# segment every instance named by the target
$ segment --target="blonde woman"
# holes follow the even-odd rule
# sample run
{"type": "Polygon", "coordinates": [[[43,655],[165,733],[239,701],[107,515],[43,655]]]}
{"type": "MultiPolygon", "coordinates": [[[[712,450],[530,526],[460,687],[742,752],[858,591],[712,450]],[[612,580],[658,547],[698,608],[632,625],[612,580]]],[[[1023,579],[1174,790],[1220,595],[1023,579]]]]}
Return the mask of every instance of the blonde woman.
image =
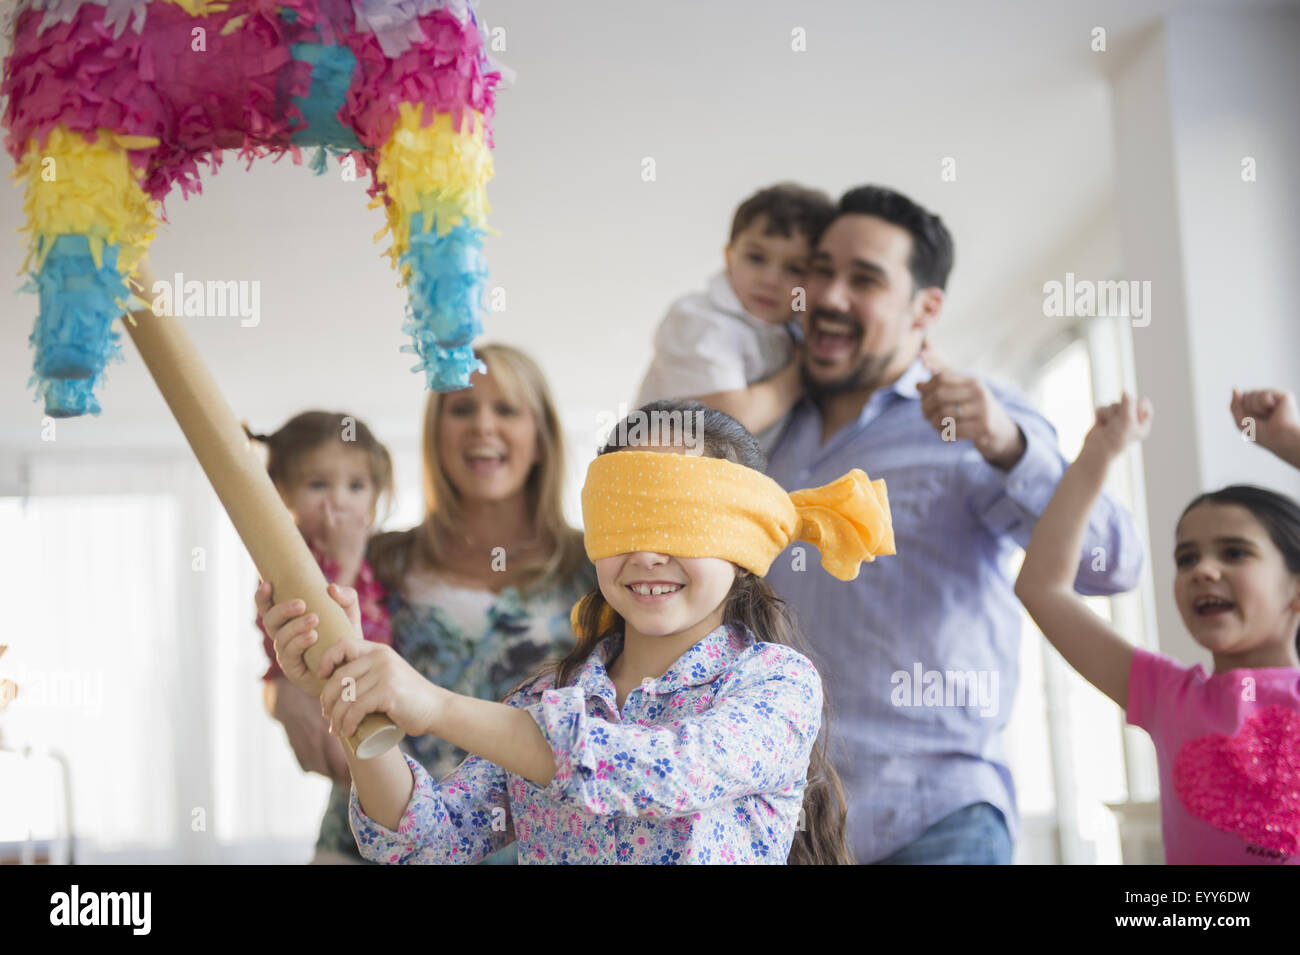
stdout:
{"type": "MultiPolygon", "coordinates": [[[[422,431],[425,517],[417,527],[371,538],[366,559],[387,592],[394,648],[426,678],[457,693],[498,701],[546,658],[566,655],[574,646],[569,614],[574,603],[596,587],[596,571],[586,556],[581,532],[567,525],[562,508],[565,457],[562,434],[549,388],[538,366],[520,350],[495,343],[475,349],[489,371],[473,376],[470,388],[445,394],[430,392],[422,431]]],[[[362,861],[347,819],[350,780],[336,776],[317,846],[317,862],[362,861]]],[[[275,716],[292,732],[309,733],[342,762],[341,743],[330,734],[318,701],[285,682],[275,716]]],[[[423,764],[434,779],[444,778],[468,755],[435,736],[403,739],[402,749],[423,764]]],[[[496,864],[515,862],[514,844],[483,861],[496,864]]]]}

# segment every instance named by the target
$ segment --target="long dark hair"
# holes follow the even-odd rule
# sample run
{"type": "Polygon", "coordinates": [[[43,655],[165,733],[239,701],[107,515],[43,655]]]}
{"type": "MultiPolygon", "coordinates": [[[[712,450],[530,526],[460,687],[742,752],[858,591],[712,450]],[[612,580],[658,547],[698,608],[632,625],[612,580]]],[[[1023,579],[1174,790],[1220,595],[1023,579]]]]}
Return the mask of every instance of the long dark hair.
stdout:
{"type": "MultiPolygon", "coordinates": [[[[1193,508],[1202,503],[1233,504],[1246,508],[1266,530],[1274,544],[1282,554],[1286,568],[1291,574],[1300,574],[1300,505],[1287,496],[1253,485],[1231,485],[1216,491],[1202,493],[1190,502],[1179,517],[1179,523],[1193,508]]],[[[1295,639],[1297,655],[1300,655],[1300,627],[1298,627],[1295,639]]]]}
{"type": "MultiPolygon", "coordinates": [[[[854,858],[845,840],[847,809],[841,781],[826,753],[832,707],[823,681],[823,708],[821,730],[810,755],[800,828],[796,830],[788,860],[789,864],[854,864],[854,858]]],[[[693,401],[659,400],[644,405],[613,430],[610,440],[597,454],[611,453],[635,445],[618,443],[634,432],[633,421],[659,420],[670,426],[660,429],[660,440],[666,443],[675,439],[665,432],[688,421],[700,422],[693,439],[701,443],[703,454],[763,471],[767,462],[754,436],[729,415],[693,401]]],[[[725,622],[745,625],[761,641],[783,645],[815,659],[800,635],[788,607],[764,579],[739,566],[722,615],[725,622]]],[[[565,657],[544,666],[541,674],[553,676],[555,687],[570,685],[598,644],[611,633],[621,632],[625,621],[609,606],[598,588],[583,597],[577,610],[577,646],[565,657]]]]}

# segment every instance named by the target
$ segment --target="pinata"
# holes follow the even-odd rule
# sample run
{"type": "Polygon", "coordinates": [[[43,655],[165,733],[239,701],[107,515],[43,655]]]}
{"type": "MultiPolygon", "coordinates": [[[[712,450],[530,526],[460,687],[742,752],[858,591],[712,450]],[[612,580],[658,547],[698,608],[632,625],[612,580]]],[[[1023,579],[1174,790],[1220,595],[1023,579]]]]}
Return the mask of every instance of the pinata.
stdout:
{"type": "MultiPolygon", "coordinates": [[[[129,284],[166,214],[163,201],[178,185],[184,198],[199,191],[198,163],[217,169],[227,148],[246,160],[289,153],[301,164],[303,147],[318,148],[310,167],[321,174],[329,156],[370,172],[371,209],[383,205],[392,246],[386,250],[409,292],[405,329],[428,387],[442,392],[468,387],[472,373],[487,370],[474,354],[487,275],[482,253],[488,211],[484,185],[492,175],[492,114],[503,69],[487,54],[487,32],[466,0],[18,0],[3,78],[5,147],[18,165],[14,177],[26,186],[29,290],[40,294],[33,335],[35,392],[51,418],[100,413],[98,388],[108,362],[121,359],[118,320],[125,317],[129,332],[264,578],[273,582],[277,601],[301,596],[322,619],[309,661],[347,633],[347,622],[232,413],[179,322],[141,310],[129,284]]],[[[383,751],[401,735],[380,716],[367,721],[350,745],[384,728],[362,755],[383,751]]]]}

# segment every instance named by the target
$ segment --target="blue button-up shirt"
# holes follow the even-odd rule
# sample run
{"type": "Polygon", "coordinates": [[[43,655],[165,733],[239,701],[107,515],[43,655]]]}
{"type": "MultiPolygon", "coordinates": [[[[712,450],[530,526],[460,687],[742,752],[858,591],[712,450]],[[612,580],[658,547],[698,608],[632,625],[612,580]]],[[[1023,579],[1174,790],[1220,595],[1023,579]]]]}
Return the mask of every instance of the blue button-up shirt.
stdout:
{"type": "MultiPolygon", "coordinates": [[[[792,610],[826,682],[831,711],[831,753],[849,801],[848,836],[859,862],[878,861],[918,838],[926,828],[964,806],[987,800],[1003,812],[1014,841],[1020,831],[1014,788],[1001,743],[1016,691],[1021,614],[1007,565],[1017,547],[1024,547],[1066,467],[1052,426],[1017,392],[984,380],[1025,436],[1026,452],[1008,472],[987,463],[969,440],[946,441],[922,415],[917,383],[930,375],[918,358],[897,381],[872,393],[856,421],[846,424],[823,445],[821,413],[806,395],[792,410],[772,452],[767,473],[788,491],[827,484],[855,467],[886,481],[898,552],[863,565],[857,580],[845,583],[822,571],[815,547],[798,540],[772,563],[767,579],[792,610]]],[[[1132,517],[1104,492],[1091,512],[1074,587],[1085,595],[1108,595],[1136,587],[1144,556],[1132,517]]]]}

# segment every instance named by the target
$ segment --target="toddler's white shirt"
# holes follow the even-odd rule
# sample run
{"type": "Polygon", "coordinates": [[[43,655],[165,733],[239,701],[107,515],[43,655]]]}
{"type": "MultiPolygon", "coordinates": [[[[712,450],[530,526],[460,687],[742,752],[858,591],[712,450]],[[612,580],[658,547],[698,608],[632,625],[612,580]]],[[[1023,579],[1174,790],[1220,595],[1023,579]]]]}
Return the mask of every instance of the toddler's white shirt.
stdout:
{"type": "MultiPolygon", "coordinates": [[[[794,321],[778,325],[765,322],[749,314],[741,304],[723,270],[711,279],[706,292],[687,294],[674,302],[655,333],[653,357],[636,399],[637,407],[658,399],[693,398],[712,393],[741,389],[774,375],[790,361],[794,344],[794,321]]],[[[756,436],[766,455],[773,444],[783,422],[778,422],[756,436]]]]}

